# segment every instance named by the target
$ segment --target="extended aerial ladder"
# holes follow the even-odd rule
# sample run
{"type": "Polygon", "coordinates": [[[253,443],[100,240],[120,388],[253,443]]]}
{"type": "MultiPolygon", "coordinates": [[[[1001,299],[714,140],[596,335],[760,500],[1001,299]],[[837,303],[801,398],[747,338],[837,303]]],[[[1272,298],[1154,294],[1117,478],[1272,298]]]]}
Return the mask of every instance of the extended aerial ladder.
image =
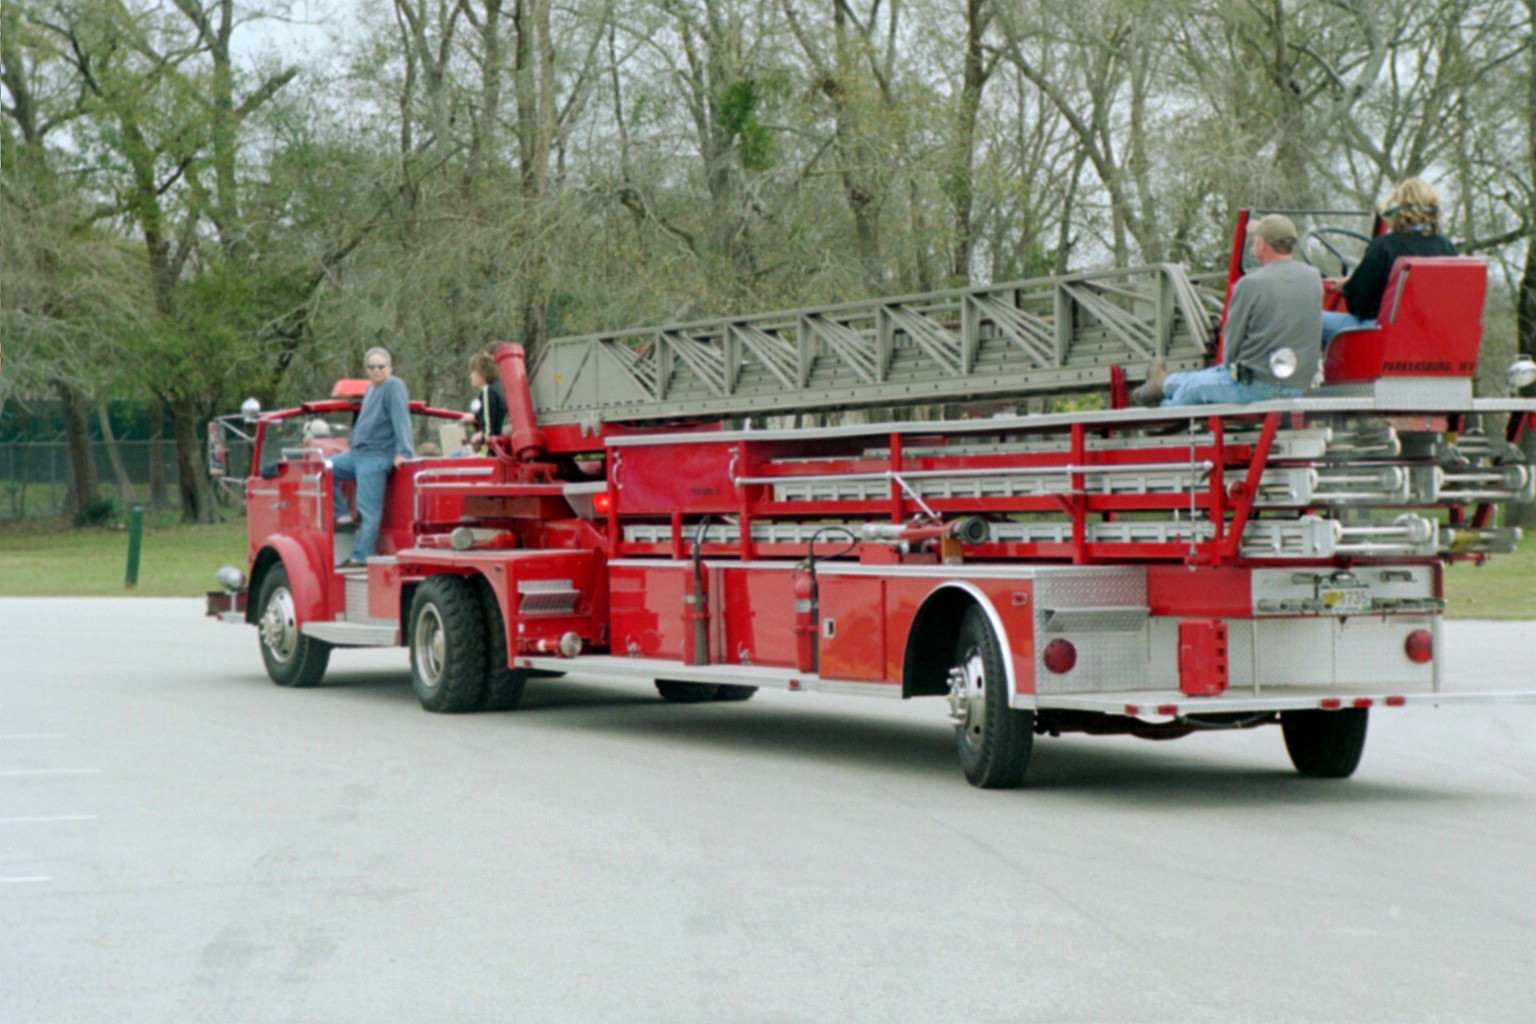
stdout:
{"type": "Polygon", "coordinates": [[[967,401],[998,397],[1057,395],[1107,387],[1117,366],[1140,374],[1153,359],[1164,358],[1173,369],[1194,369],[1207,362],[1224,296],[1209,276],[1193,279],[1177,264],[1081,273],[989,286],[557,339],[541,347],[531,370],[532,402],[541,425],[624,423],[716,417],[763,417],[800,411],[967,401]]]}

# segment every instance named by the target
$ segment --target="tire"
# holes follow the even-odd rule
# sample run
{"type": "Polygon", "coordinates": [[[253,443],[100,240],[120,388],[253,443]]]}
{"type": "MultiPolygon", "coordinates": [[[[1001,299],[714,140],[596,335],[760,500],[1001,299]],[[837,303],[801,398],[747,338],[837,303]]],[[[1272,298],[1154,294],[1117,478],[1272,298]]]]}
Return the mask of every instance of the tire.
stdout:
{"type": "Polygon", "coordinates": [[[410,620],[411,675],[414,689],[423,708],[434,713],[463,713],[478,710],[485,701],[486,632],[481,604],[474,582],[463,577],[440,575],[428,578],[417,589],[411,605],[410,620]]]}
{"type": "Polygon", "coordinates": [[[1362,755],[1368,727],[1368,710],[1362,707],[1336,710],[1303,710],[1282,712],[1280,718],[1286,748],[1296,770],[1305,777],[1331,779],[1347,778],[1355,772],[1362,755]]]}
{"type": "Polygon", "coordinates": [[[669,703],[703,703],[715,700],[720,687],[715,684],[701,684],[659,679],[654,682],[660,696],[669,703]]]}
{"type": "Polygon", "coordinates": [[[711,699],[715,702],[737,702],[749,700],[756,694],[758,688],[754,686],[727,684],[719,684],[714,695],[711,699]]]}
{"type": "Polygon", "coordinates": [[[528,677],[526,671],[513,669],[507,665],[507,646],[502,614],[493,588],[483,579],[478,585],[486,643],[484,675],[484,695],[480,711],[508,711],[516,709],[520,704],[528,677]]]}
{"type": "Polygon", "coordinates": [[[1002,648],[982,608],[974,605],[967,610],[961,624],[950,679],[950,710],[956,729],[956,750],[966,778],[976,787],[993,789],[1014,788],[1022,783],[1032,751],[1034,712],[1012,709],[1002,648]]]}
{"type": "Polygon", "coordinates": [[[258,600],[258,641],[267,673],[276,685],[297,688],[312,687],[320,683],[325,673],[332,648],[330,644],[301,634],[288,575],[284,566],[279,562],[271,568],[263,579],[258,600]]]}

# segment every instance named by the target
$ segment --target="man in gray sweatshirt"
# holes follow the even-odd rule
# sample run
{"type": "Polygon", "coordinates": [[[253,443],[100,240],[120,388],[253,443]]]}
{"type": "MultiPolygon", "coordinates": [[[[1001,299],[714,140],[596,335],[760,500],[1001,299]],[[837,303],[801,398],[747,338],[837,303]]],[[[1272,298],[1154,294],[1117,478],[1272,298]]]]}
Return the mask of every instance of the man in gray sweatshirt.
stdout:
{"type": "Polygon", "coordinates": [[[356,480],[356,504],[359,520],[353,552],[343,566],[361,566],[375,553],[389,474],[406,460],[415,457],[409,414],[408,389],[402,380],[393,376],[391,355],[386,349],[375,347],[365,352],[364,363],[370,383],[351,433],[349,449],[329,461],[333,473],[334,503],[339,518],[346,508],[342,481],[356,480]]]}
{"type": "Polygon", "coordinates": [[[1251,250],[1260,267],[1240,278],[1234,288],[1226,318],[1222,364],[1201,370],[1168,374],[1160,361],[1153,364],[1147,382],[1135,390],[1132,397],[1139,404],[1169,406],[1236,403],[1300,396],[1315,378],[1320,361],[1323,284],[1315,267],[1293,260],[1298,233],[1291,219],[1279,214],[1267,214],[1250,228],[1251,250]],[[1294,356],[1293,372],[1284,378],[1274,375],[1270,357],[1287,348],[1294,356]]]}

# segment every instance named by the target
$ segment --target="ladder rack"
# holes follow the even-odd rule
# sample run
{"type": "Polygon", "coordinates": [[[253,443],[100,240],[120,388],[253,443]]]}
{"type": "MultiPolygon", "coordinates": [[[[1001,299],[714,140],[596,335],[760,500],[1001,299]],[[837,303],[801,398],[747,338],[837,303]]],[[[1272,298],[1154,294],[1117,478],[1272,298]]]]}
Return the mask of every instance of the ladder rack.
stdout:
{"type": "Polygon", "coordinates": [[[1193,279],[1177,264],[1072,274],[997,285],[550,340],[539,349],[530,368],[530,388],[541,425],[575,424],[594,430],[599,424],[667,419],[764,416],[798,411],[1055,394],[1105,387],[1115,364],[1139,373],[1155,358],[1165,358],[1174,370],[1204,366],[1223,303],[1224,274],[1193,279]]]}
{"type": "Polygon", "coordinates": [[[813,546],[821,558],[853,545],[898,542],[904,530],[978,517],[986,521],[986,540],[968,539],[964,558],[1096,561],[1155,560],[1218,564],[1233,559],[1273,560],[1360,557],[1451,557],[1511,550],[1521,532],[1492,525],[1491,503],[1536,500],[1536,469],[1518,448],[1473,430],[1461,434],[1444,415],[1437,430],[1422,417],[1399,417],[1364,406],[1348,409],[1308,400],[1264,409],[1215,408],[1178,422],[1134,412],[1097,415],[1091,422],[1064,414],[937,426],[926,434],[918,424],[674,435],[614,443],[615,556],[682,556],[694,546],[745,559],[802,555],[813,546]]]}

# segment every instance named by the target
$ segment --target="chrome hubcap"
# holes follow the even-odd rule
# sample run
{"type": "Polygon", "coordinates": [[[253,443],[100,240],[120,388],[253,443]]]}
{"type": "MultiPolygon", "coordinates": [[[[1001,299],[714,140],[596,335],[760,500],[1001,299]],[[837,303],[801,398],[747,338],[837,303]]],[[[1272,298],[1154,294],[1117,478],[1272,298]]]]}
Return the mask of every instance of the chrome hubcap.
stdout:
{"type": "Polygon", "coordinates": [[[985,671],[980,651],[971,651],[961,663],[950,670],[948,699],[950,720],[954,723],[969,748],[978,749],[985,733],[986,717],[985,671]]]}
{"type": "Polygon", "coordinates": [[[428,604],[419,615],[413,631],[413,646],[417,670],[422,682],[430,688],[436,688],[440,683],[446,659],[446,642],[442,619],[436,605],[428,604]]]}
{"type": "Polygon", "coordinates": [[[299,637],[292,595],[287,588],[278,588],[272,595],[264,609],[260,624],[260,631],[262,642],[274,658],[284,663],[293,656],[297,648],[299,637]]]}

